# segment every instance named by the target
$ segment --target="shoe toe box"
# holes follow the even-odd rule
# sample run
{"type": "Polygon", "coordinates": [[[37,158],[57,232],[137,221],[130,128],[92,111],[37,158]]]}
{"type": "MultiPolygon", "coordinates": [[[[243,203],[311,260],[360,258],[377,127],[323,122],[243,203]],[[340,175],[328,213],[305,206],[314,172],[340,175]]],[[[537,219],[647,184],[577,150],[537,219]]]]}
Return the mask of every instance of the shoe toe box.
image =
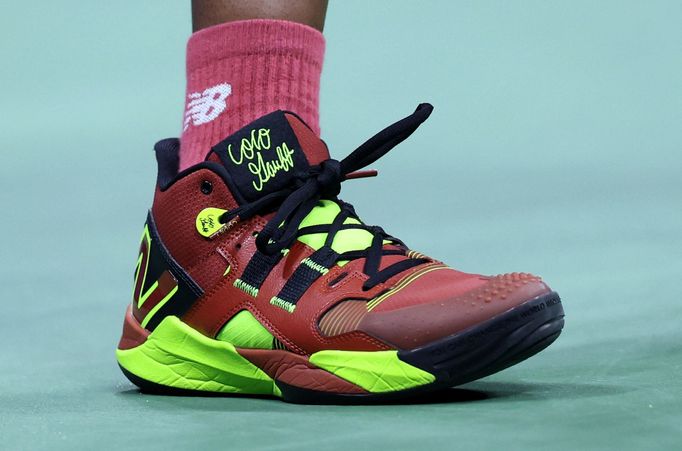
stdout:
{"type": "Polygon", "coordinates": [[[525,302],[551,292],[550,288],[537,276],[525,273],[513,273],[489,277],[480,276],[465,278],[460,277],[449,284],[441,280],[440,287],[422,283],[423,287],[403,290],[393,306],[393,299],[388,298],[362,318],[358,325],[358,329],[400,349],[414,349],[445,337],[456,334],[482,323],[525,302]],[[463,290],[462,283],[468,288],[463,290]]]}

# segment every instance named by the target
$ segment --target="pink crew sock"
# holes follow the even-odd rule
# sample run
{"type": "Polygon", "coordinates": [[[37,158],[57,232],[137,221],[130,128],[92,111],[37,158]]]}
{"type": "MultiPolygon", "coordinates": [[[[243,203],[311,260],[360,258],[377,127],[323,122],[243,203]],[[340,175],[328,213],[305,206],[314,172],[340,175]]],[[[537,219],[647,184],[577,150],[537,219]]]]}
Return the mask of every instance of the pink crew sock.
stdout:
{"type": "Polygon", "coordinates": [[[302,24],[287,21],[258,19],[231,22],[200,30],[190,37],[187,47],[187,81],[186,102],[180,151],[180,170],[204,160],[211,147],[250,122],[266,114],[279,109],[292,111],[300,116],[319,135],[319,87],[325,44],[323,35],[315,29],[302,24]]]}

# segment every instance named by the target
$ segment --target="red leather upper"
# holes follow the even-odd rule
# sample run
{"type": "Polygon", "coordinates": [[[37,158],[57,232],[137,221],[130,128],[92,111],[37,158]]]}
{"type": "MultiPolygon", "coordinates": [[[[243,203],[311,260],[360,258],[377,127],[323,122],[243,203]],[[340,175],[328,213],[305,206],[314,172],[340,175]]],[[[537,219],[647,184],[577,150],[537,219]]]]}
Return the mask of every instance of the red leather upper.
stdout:
{"type": "MultiPolygon", "coordinates": [[[[492,278],[459,272],[435,262],[414,267],[366,291],[361,290],[367,277],[362,271],[364,259],[353,260],[343,267],[336,265],[312,284],[291,313],[270,303],[270,299],[277,294],[301,261],[312,253],[313,249],[298,241],[268,275],[255,299],[233,285],[256,250],[254,233],[263,228],[266,220],[260,217],[238,223],[231,229],[210,239],[199,235],[195,225],[195,218],[203,208],[214,207],[230,210],[236,207],[236,203],[220,176],[208,169],[200,169],[185,176],[163,191],[156,190],[152,212],[159,235],[172,256],[203,289],[204,293],[183,317],[185,322],[212,338],[239,311],[247,309],[278,339],[294,352],[308,354],[324,349],[358,350],[367,351],[415,347],[474,325],[548,290],[536,277],[528,275],[492,278]],[[321,335],[318,325],[321,317],[339,302],[350,299],[384,299],[364,315],[356,330],[329,337],[321,335]],[[203,181],[209,181],[214,188],[209,195],[200,190],[203,181]],[[333,286],[329,284],[343,274],[348,274],[333,286]],[[229,264],[229,274],[222,276],[229,264]]],[[[402,257],[385,257],[382,266],[402,257]]]]}

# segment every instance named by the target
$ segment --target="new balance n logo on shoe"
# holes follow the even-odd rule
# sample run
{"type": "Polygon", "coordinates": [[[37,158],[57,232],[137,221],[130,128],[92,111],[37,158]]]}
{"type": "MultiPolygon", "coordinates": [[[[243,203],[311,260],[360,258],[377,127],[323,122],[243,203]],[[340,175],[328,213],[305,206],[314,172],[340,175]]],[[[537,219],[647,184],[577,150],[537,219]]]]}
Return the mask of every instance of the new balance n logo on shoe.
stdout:
{"type": "Polygon", "coordinates": [[[133,308],[142,319],[141,326],[146,327],[152,317],[160,309],[175,295],[178,290],[178,283],[176,279],[170,271],[164,270],[158,276],[158,264],[149,264],[152,259],[152,245],[149,227],[145,225],[138,259],[135,272],[133,299],[133,308]]]}
{"type": "Polygon", "coordinates": [[[226,83],[222,83],[206,89],[202,92],[193,92],[188,95],[188,101],[184,117],[184,123],[183,130],[187,130],[190,125],[196,126],[204,124],[212,121],[227,109],[227,97],[231,95],[232,89],[230,84],[226,83]]]}
{"type": "Polygon", "coordinates": [[[151,331],[167,316],[174,316],[181,317],[203,292],[193,279],[179,266],[168,252],[160,238],[151,214],[147,218],[142,236],[137,262],[135,267],[131,311],[132,315],[139,323],[141,327],[151,331]]]}

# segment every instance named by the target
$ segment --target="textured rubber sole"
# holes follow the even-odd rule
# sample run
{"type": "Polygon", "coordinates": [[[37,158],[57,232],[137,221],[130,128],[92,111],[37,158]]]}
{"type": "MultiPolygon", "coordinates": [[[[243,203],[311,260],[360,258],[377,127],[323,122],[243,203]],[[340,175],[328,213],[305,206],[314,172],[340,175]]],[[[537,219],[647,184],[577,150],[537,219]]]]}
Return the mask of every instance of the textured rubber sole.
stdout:
{"type": "MultiPolygon", "coordinates": [[[[272,377],[272,388],[262,379],[263,375],[258,376],[259,387],[253,391],[249,380],[242,386],[233,382],[234,387],[197,385],[198,389],[187,388],[193,385],[179,386],[166,378],[155,381],[141,376],[129,363],[127,369],[119,357],[119,365],[128,379],[147,394],[217,396],[233,394],[242,394],[258,396],[277,396],[288,402],[312,404],[354,404],[394,402],[408,398],[415,398],[422,394],[466,383],[490,375],[522,361],[545,349],[559,336],[564,324],[564,314],[559,295],[553,292],[528,301],[483,323],[464,331],[413,350],[397,352],[397,358],[417,371],[433,376],[425,383],[423,378],[420,385],[407,388],[376,392],[361,390],[361,393],[338,393],[297,386],[272,377]]],[[[254,366],[253,371],[260,372],[259,368],[254,366]]]]}
{"type": "Polygon", "coordinates": [[[278,384],[286,400],[290,402],[318,404],[348,404],[393,402],[435,391],[464,384],[493,374],[521,362],[545,349],[559,337],[564,325],[564,313],[559,294],[552,292],[528,301],[493,318],[469,329],[413,350],[398,352],[398,357],[405,362],[422,369],[434,375],[436,379],[433,383],[402,391],[367,395],[322,393],[278,384]]]}

